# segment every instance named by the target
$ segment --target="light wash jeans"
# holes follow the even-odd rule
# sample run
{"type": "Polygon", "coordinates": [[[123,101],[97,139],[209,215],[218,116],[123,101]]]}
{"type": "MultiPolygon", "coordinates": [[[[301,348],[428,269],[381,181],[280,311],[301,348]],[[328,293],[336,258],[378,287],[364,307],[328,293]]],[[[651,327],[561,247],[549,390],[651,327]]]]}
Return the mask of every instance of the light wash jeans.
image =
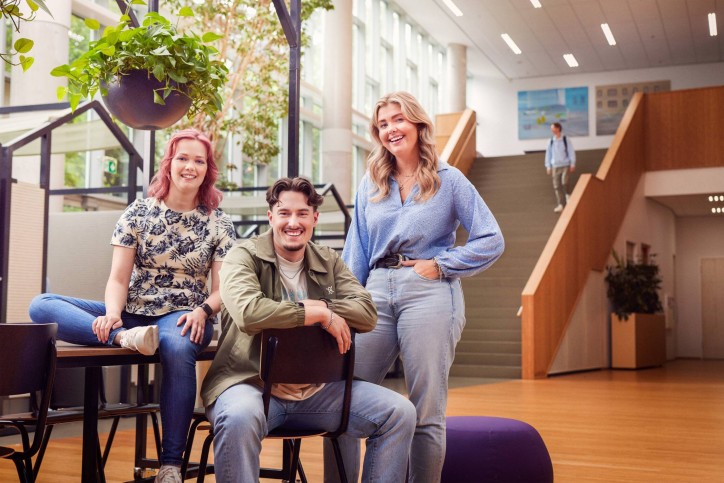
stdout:
{"type": "MultiPolygon", "coordinates": [[[[339,426],[345,382],[328,383],[321,391],[303,401],[289,401],[271,397],[268,420],[264,415],[261,389],[249,384],[238,384],[226,389],[206,411],[214,429],[214,456],[216,481],[226,483],[244,483],[257,482],[259,478],[261,443],[268,432],[278,427],[334,431],[339,426]]],[[[350,416],[346,435],[353,439],[367,438],[362,482],[374,482],[404,483],[409,449],[415,426],[415,408],[406,398],[388,389],[362,381],[353,381],[350,416]]]]}
{"type": "Polygon", "coordinates": [[[552,180],[554,192],[557,200],[558,205],[565,206],[567,203],[568,187],[568,183],[570,175],[570,166],[564,166],[560,167],[552,167],[552,180]]]}
{"type": "MultiPolygon", "coordinates": [[[[202,345],[191,342],[188,333],[181,338],[180,333],[184,326],[176,327],[179,317],[188,311],[183,310],[167,313],[160,316],[147,316],[131,314],[124,311],[122,315],[123,327],[112,331],[107,345],[111,347],[113,338],[122,330],[155,324],[159,327],[159,350],[163,373],[160,394],[160,403],[163,433],[162,442],[162,464],[181,466],[187,436],[196,396],[196,373],[195,368],[197,355],[209,344],[213,335],[213,324],[207,322],[202,345]]],[[[95,318],[105,314],[105,304],[97,301],[87,300],[52,294],[41,294],[34,298],[29,308],[31,320],[37,323],[58,322],[58,339],[75,344],[94,346],[103,345],[92,331],[92,323],[95,318]]]]}
{"type": "MultiPolygon", "coordinates": [[[[410,452],[409,482],[432,483],[439,482],[445,455],[445,414],[447,402],[448,375],[465,322],[465,311],[460,279],[431,280],[421,277],[410,266],[398,269],[374,269],[370,274],[366,288],[371,293],[378,310],[378,324],[372,332],[356,335],[355,376],[377,384],[381,382],[399,355],[403,363],[406,387],[411,401],[416,406],[417,424],[410,452]]],[[[359,460],[359,443],[343,436],[340,440],[346,469],[355,467],[352,461],[359,460]]],[[[325,481],[333,482],[338,480],[333,452],[330,444],[325,444],[325,481]]],[[[356,481],[356,475],[347,470],[349,481],[356,481]]]]}

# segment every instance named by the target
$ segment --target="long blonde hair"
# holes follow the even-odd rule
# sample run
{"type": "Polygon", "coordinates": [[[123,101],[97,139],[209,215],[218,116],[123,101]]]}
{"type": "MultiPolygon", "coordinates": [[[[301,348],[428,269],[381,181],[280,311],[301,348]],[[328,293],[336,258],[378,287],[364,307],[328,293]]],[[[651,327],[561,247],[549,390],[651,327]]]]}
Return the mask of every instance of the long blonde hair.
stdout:
{"type": "Polygon", "coordinates": [[[425,201],[435,195],[439,189],[441,182],[437,170],[439,160],[435,150],[434,133],[434,127],[431,120],[415,97],[405,91],[398,91],[383,96],[375,105],[370,125],[370,133],[375,146],[368,158],[368,166],[370,177],[378,192],[370,201],[375,202],[382,200],[390,194],[391,188],[389,180],[390,175],[396,170],[396,159],[380,142],[378,123],[379,110],[391,103],[398,104],[405,119],[416,125],[418,133],[417,147],[419,152],[420,161],[416,170],[416,174],[420,190],[414,199],[418,201],[425,201]]]}

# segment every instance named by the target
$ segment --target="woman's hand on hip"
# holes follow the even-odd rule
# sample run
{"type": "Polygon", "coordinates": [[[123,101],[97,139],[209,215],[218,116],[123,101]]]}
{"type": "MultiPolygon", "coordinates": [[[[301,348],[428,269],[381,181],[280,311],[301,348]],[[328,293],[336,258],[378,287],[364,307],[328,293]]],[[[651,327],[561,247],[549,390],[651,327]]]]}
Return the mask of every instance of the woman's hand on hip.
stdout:
{"type": "Polygon", "coordinates": [[[432,280],[437,280],[439,276],[437,265],[434,260],[430,259],[424,260],[406,260],[402,262],[402,266],[411,266],[416,273],[422,277],[432,280]]]}
{"type": "Polygon", "coordinates": [[[184,314],[178,319],[177,326],[185,325],[184,326],[181,332],[181,336],[185,336],[187,332],[190,332],[190,340],[195,343],[200,344],[202,343],[208,316],[207,315],[202,308],[198,307],[190,312],[184,314]]]}
{"type": "Polygon", "coordinates": [[[119,315],[106,315],[97,317],[92,323],[92,331],[97,337],[99,341],[105,344],[107,343],[111,330],[122,327],[123,323],[119,315]]]}

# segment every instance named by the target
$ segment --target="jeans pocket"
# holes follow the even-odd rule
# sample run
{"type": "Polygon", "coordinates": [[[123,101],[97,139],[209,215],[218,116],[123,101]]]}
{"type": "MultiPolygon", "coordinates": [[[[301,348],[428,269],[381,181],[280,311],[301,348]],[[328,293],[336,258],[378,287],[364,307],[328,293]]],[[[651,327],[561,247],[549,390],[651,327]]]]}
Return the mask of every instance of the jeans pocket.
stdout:
{"type": "Polygon", "coordinates": [[[427,282],[437,282],[440,280],[437,278],[433,278],[433,279],[425,277],[420,274],[416,271],[414,266],[410,268],[413,273],[417,278],[427,282]]]}

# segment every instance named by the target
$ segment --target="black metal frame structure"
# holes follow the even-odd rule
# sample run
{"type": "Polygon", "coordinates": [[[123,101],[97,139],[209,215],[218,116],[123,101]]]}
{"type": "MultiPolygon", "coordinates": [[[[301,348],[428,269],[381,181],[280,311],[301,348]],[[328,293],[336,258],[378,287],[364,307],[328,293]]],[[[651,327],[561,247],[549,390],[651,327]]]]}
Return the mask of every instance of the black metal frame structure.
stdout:
{"type": "Polygon", "coordinates": [[[17,181],[12,178],[12,165],[14,152],[36,140],[40,140],[40,180],[39,187],[45,190],[45,204],[43,242],[42,291],[45,291],[47,268],[47,233],[49,196],[76,193],[126,193],[129,205],[137,196],[137,169],[141,167],[142,158],[131,142],[99,101],[90,101],[78,107],[74,112],[66,114],[31,131],[5,145],[0,147],[0,323],[6,322],[7,310],[10,230],[11,196],[12,184],[17,181]],[[94,110],[128,155],[128,174],[127,187],[94,188],[81,190],[75,189],[63,189],[51,190],[49,186],[52,148],[52,134],[55,129],[90,111],[94,110]]]}

